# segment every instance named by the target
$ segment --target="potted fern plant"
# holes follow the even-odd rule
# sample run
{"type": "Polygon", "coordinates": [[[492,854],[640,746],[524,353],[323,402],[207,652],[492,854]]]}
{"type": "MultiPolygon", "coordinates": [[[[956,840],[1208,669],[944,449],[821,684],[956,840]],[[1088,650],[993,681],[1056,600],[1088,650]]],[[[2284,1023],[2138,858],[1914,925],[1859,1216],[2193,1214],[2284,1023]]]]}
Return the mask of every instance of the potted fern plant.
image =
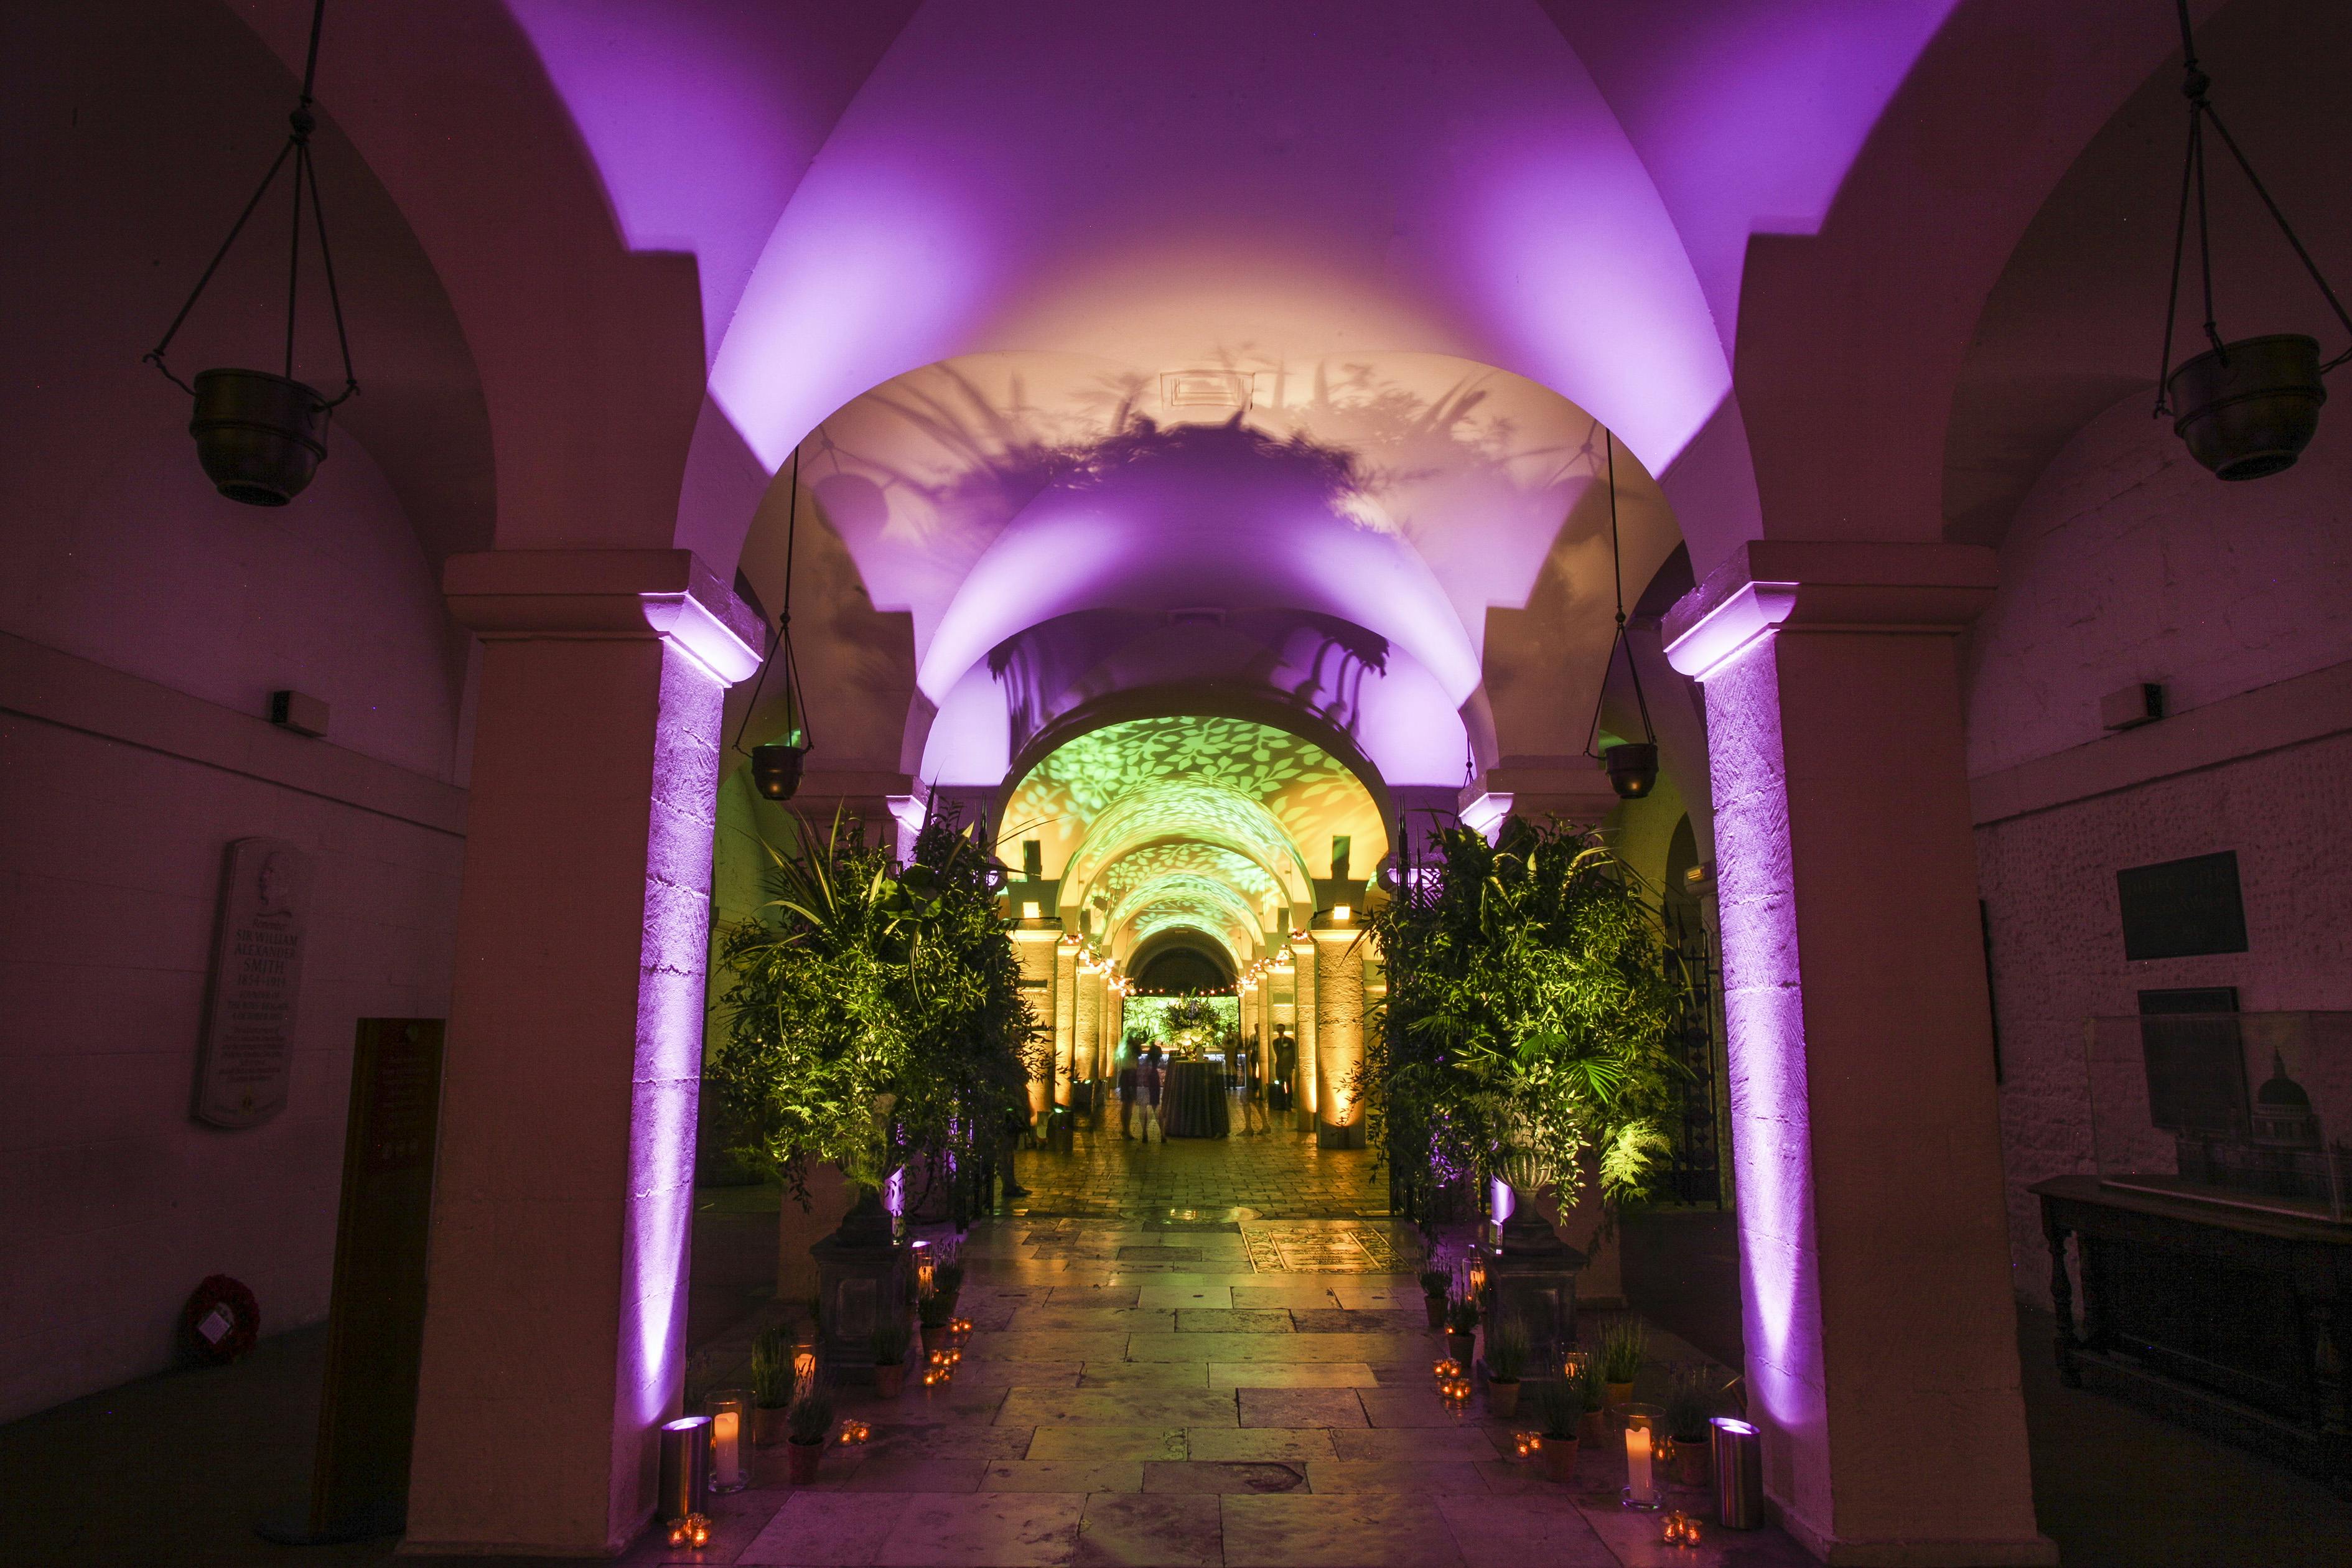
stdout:
{"type": "Polygon", "coordinates": [[[1451,1277],[1446,1270],[1433,1268],[1424,1269],[1419,1273],[1419,1281],[1424,1296],[1428,1327],[1433,1330],[1442,1330],[1445,1323],[1446,1301],[1451,1284],[1451,1277]]]}
{"type": "Polygon", "coordinates": [[[1606,1407],[1614,1411],[1631,1401],[1636,1378],[1646,1357],[1647,1340],[1646,1327],[1639,1318],[1625,1316],[1610,1324],[1601,1336],[1599,1361],[1606,1388],[1606,1407]]]}
{"type": "Polygon", "coordinates": [[[1497,1419],[1508,1419],[1516,1414],[1521,1392],[1521,1379],[1529,1351],[1529,1336],[1517,1318],[1500,1318],[1489,1323],[1485,1349],[1489,1415],[1497,1419]]]}
{"type": "Polygon", "coordinates": [[[896,1317],[885,1317],[877,1324],[871,1336],[870,1346],[873,1357],[873,1373],[877,1397],[887,1400],[898,1398],[903,1390],[907,1370],[905,1363],[912,1341],[904,1321],[896,1317]]]}
{"type": "Polygon", "coordinates": [[[1542,1474],[1547,1479],[1565,1484],[1573,1480],[1579,1447],[1579,1425],[1583,1413],[1580,1391],[1566,1380],[1540,1381],[1532,1387],[1534,1412],[1541,1426],[1542,1443],[1538,1452],[1542,1474]]]}
{"type": "Polygon", "coordinates": [[[1445,1315],[1448,1355],[1466,1367],[1474,1358],[1475,1347],[1475,1331],[1479,1319],[1477,1304],[1466,1299],[1455,1299],[1447,1305],[1445,1315]]]}
{"type": "Polygon", "coordinates": [[[811,1387],[793,1401],[786,1411],[788,1476],[793,1485],[804,1485],[815,1479],[824,1447],[832,1427],[834,1412],[831,1396],[820,1387],[811,1387]]]}
{"type": "Polygon", "coordinates": [[[762,1331],[754,1342],[751,1365],[753,1399],[753,1446],[769,1447],[784,1439],[784,1415],[793,1396],[794,1347],[789,1327],[778,1323],[762,1331]]]}

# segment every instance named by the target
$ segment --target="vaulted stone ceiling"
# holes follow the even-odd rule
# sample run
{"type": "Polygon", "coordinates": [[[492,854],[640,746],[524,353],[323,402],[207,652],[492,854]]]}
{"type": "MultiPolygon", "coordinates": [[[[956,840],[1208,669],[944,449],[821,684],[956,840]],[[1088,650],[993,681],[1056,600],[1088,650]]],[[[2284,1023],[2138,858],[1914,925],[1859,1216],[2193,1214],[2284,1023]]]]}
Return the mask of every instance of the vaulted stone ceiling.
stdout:
{"type": "Polygon", "coordinates": [[[1037,841],[1044,875],[1059,883],[1058,912],[1074,930],[1083,918],[1096,942],[1121,960],[1143,942],[1172,928],[1192,931],[1244,966],[1268,932],[1285,932],[1315,907],[1315,881],[1330,877],[1333,838],[1348,837],[1350,875],[1363,879],[1388,850],[1381,813],[1369,787],[1344,763],[1308,739],[1265,724],[1203,715],[1179,714],[1113,724],[1086,732],[1055,749],[1014,784],[1002,814],[1003,858],[1017,868],[1024,839],[1037,841]]]}

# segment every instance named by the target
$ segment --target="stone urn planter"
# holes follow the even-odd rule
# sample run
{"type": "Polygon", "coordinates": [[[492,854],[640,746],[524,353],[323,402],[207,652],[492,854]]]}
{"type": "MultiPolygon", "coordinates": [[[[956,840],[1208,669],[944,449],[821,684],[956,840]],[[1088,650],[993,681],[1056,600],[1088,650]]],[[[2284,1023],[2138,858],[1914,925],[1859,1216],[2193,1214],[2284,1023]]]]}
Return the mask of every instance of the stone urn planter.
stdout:
{"type": "Polygon", "coordinates": [[[2165,393],[2176,415],[2175,430],[2198,461],[2223,480],[2243,480],[2270,476],[2292,466],[2313,437],[2326,393],[2320,375],[2318,342],[2303,334],[2282,334],[2242,340],[2185,362],[2168,378],[2165,393]]]}
{"type": "Polygon", "coordinates": [[[791,1483],[795,1486],[808,1484],[816,1479],[824,1446],[823,1442],[806,1443],[793,1440],[787,1443],[788,1477],[791,1483]]]}

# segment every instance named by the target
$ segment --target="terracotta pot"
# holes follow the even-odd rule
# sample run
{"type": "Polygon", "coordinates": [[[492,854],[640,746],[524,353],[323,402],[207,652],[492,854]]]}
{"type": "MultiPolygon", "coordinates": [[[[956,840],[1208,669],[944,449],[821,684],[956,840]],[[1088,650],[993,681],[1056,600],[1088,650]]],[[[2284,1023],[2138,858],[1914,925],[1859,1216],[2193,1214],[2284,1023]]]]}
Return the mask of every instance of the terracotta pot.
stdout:
{"type": "Polygon", "coordinates": [[[1710,1473],[1709,1442],[1706,1437],[1684,1438],[1673,1438],[1675,1458],[1676,1479],[1678,1484],[1688,1487],[1703,1487],[1708,1483],[1710,1473]]]}
{"type": "Polygon", "coordinates": [[[950,1348],[953,1337],[950,1328],[945,1324],[936,1326],[925,1324],[921,1326],[920,1333],[923,1354],[927,1362],[933,1352],[950,1348]]]}
{"type": "Polygon", "coordinates": [[[903,1391],[907,1372],[906,1364],[901,1362],[877,1365],[873,1369],[877,1394],[880,1399],[890,1400],[898,1398],[903,1391]]]}
{"type": "Polygon", "coordinates": [[[1580,1418],[1579,1437],[1582,1441],[1598,1445],[1606,1440],[1605,1413],[1601,1411],[1588,1411],[1580,1418]]]}
{"type": "Polygon", "coordinates": [[[1425,1296],[1428,1327],[1433,1330],[1441,1330],[1444,1329],[1446,1300],[1443,1295],[1425,1296]]]}
{"type": "Polygon", "coordinates": [[[1462,1333],[1450,1331],[1445,1335],[1449,1357],[1466,1367],[1474,1358],[1475,1342],[1475,1333],[1462,1333]]]}
{"type": "Polygon", "coordinates": [[[1631,1381],[1623,1383],[1610,1382],[1604,1384],[1604,1410],[1614,1411],[1632,1402],[1634,1385],[1631,1381]]]}
{"type": "Polygon", "coordinates": [[[1516,1414],[1521,1385],[1519,1380],[1490,1380],[1488,1384],[1487,1400],[1490,1415],[1497,1419],[1508,1419],[1516,1414]]]}
{"type": "Polygon", "coordinates": [[[772,1447],[786,1440],[787,1431],[785,1421],[786,1406],[754,1406],[752,1426],[754,1447],[772,1447]]]}
{"type": "Polygon", "coordinates": [[[1538,1453],[1540,1472],[1547,1480],[1563,1484],[1572,1483],[1580,1445],[1578,1439],[1571,1437],[1556,1437],[1546,1434],[1538,1453]]]}
{"type": "Polygon", "coordinates": [[[805,1485],[816,1479],[819,1464],[824,1447],[824,1443],[803,1444],[795,1440],[787,1443],[789,1481],[794,1485],[805,1485]]]}

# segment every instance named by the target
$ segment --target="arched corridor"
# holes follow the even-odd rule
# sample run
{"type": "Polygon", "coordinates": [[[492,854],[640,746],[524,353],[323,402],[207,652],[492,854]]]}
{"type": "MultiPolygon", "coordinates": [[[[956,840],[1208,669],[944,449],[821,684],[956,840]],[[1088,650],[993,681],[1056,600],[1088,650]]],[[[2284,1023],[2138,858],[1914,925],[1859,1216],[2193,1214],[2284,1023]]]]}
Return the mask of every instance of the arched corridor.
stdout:
{"type": "Polygon", "coordinates": [[[1643,1560],[1624,1415],[1556,1482],[1528,1479],[1486,1357],[1569,1370],[1609,1321],[1650,1326],[1643,1401],[1755,1426],[1756,1496],[1708,1502],[1699,1562],[1805,1558],[1906,1568],[2185,1567],[2346,1553],[2352,1458],[2352,417],[2320,379],[2352,363],[2352,125],[2340,110],[2352,7],[2280,0],[113,0],[0,7],[7,297],[0,583],[0,1564],[266,1556],[246,1530],[316,1473],[306,1526],[350,1560],[660,1560],[726,1417],[770,1438],[699,1561],[942,1563],[1643,1560]],[[950,1393],[870,1395],[921,1361],[922,1251],[962,1237],[975,1331],[950,1393]],[[1389,1319],[1434,1254],[1476,1313],[1468,1405],[1427,1426],[1433,1331],[1389,1319]],[[801,1480],[829,1397],[876,1431],[801,1480]],[[1150,1394],[1171,1419],[1103,1419],[1150,1394]]]}

